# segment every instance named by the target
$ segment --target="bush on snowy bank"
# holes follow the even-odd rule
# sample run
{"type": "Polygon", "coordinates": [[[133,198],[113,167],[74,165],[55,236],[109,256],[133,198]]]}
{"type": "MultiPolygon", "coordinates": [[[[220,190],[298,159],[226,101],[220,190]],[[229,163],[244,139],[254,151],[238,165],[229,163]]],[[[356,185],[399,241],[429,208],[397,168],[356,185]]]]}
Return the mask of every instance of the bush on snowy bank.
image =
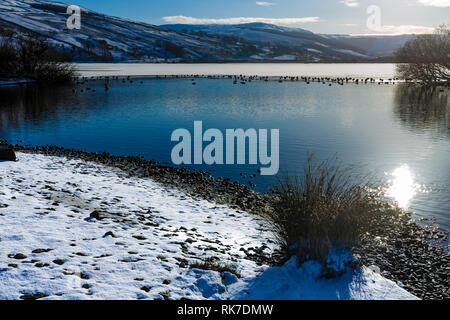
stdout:
{"type": "Polygon", "coordinates": [[[303,175],[292,178],[286,175],[274,189],[273,207],[275,211],[271,217],[284,249],[287,258],[297,255],[301,264],[309,260],[316,260],[321,261],[326,270],[330,262],[329,258],[335,250],[343,248],[350,249],[358,244],[366,235],[374,236],[374,232],[383,228],[383,224],[390,223],[392,217],[404,214],[402,210],[382,200],[367,183],[362,185],[354,183],[355,178],[349,169],[341,169],[329,161],[319,162],[314,156],[310,156],[304,170],[303,175]]]}

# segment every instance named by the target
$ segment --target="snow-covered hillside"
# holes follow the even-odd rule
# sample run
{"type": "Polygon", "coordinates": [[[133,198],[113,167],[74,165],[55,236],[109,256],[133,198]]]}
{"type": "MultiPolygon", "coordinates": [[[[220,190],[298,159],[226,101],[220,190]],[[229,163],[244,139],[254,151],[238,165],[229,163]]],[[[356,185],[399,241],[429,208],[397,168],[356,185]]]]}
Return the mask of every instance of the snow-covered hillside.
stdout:
{"type": "Polygon", "coordinates": [[[350,270],[341,278],[330,280],[316,280],[319,267],[313,261],[299,269],[295,257],[284,266],[271,268],[257,256],[269,256],[276,248],[276,242],[265,221],[253,215],[202,200],[195,200],[176,190],[159,185],[151,180],[127,176],[120,170],[85,161],[52,156],[18,153],[18,162],[0,162],[0,299],[182,299],[371,299],[415,299],[409,293],[369,269],[350,270]]]}
{"type": "Polygon", "coordinates": [[[297,28],[290,28],[261,23],[255,23],[236,25],[209,25],[205,26],[183,25],[173,25],[159,26],[106,15],[82,8],[81,15],[81,29],[68,30],[66,23],[68,18],[67,9],[71,4],[41,0],[2,0],[0,4],[0,28],[10,28],[22,33],[31,31],[39,34],[48,39],[78,61],[103,61],[107,62],[134,61],[144,62],[185,61],[236,61],[249,60],[262,61],[286,60],[278,57],[293,57],[289,59],[303,62],[332,61],[366,61],[378,56],[373,53],[384,52],[382,45],[372,50],[370,39],[354,43],[352,39],[334,36],[328,37],[297,28]]]}
{"type": "Polygon", "coordinates": [[[249,24],[229,25],[191,25],[181,24],[163,25],[161,26],[176,31],[199,32],[203,32],[210,35],[235,36],[246,40],[258,45],[263,45],[269,42],[275,45],[302,49],[320,53],[322,56],[335,57],[339,56],[348,58],[352,57],[363,59],[377,58],[392,55],[394,51],[404,46],[405,43],[413,38],[413,35],[386,36],[369,36],[334,35],[318,34],[299,28],[282,27],[274,25],[262,23],[247,23],[249,24]]]}
{"type": "Polygon", "coordinates": [[[116,61],[129,60],[137,60],[155,62],[167,59],[175,61],[181,57],[185,60],[193,59],[197,60],[202,59],[211,60],[224,59],[228,55],[238,54],[240,48],[236,45],[228,45],[226,54],[223,42],[211,37],[201,37],[184,34],[156,26],[101,14],[82,8],[81,15],[81,29],[68,30],[66,23],[68,18],[67,9],[70,4],[38,0],[2,0],[0,7],[0,25],[7,26],[23,32],[32,31],[40,34],[50,39],[55,45],[64,47],[68,53],[73,53],[78,60],[87,60],[95,58],[106,60],[112,58],[116,61]]]}

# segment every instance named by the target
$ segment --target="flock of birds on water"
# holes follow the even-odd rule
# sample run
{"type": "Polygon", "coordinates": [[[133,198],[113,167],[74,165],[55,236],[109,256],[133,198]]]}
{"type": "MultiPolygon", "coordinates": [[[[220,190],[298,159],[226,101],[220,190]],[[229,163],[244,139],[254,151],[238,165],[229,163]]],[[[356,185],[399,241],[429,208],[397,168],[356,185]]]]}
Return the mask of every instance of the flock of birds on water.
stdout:
{"type": "MultiPolygon", "coordinates": [[[[324,85],[332,86],[333,84],[342,86],[351,83],[358,85],[359,84],[376,84],[380,85],[387,84],[395,84],[403,81],[399,78],[377,79],[370,77],[365,78],[343,77],[321,77],[299,76],[283,76],[279,77],[271,76],[260,76],[230,75],[157,75],[150,78],[158,80],[165,79],[190,79],[191,85],[196,85],[199,78],[200,79],[230,79],[234,85],[240,84],[243,85],[256,81],[264,81],[262,82],[276,81],[280,83],[287,82],[300,82],[308,84],[313,83],[320,83],[324,85]]],[[[96,90],[89,87],[86,85],[91,81],[104,81],[104,90],[108,92],[113,81],[132,84],[136,83],[141,84],[145,82],[136,77],[127,76],[123,77],[117,76],[93,76],[91,77],[79,77],[75,78],[75,81],[78,86],[82,86],[80,92],[90,91],[91,89],[94,93],[96,90]]],[[[405,83],[412,83],[414,82],[406,79],[405,83]]],[[[77,89],[72,89],[73,93],[77,91],[77,89]]]]}

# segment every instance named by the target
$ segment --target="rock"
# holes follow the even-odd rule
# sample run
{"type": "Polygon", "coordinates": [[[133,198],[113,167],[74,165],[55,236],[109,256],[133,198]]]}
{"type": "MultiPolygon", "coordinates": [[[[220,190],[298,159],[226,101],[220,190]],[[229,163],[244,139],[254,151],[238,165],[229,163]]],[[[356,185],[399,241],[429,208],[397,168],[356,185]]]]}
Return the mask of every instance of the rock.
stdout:
{"type": "Polygon", "coordinates": [[[14,259],[21,260],[25,259],[28,257],[26,256],[25,255],[21,253],[18,253],[14,255],[10,255],[9,257],[14,259]]]}
{"type": "Polygon", "coordinates": [[[102,219],[101,215],[99,211],[96,210],[94,211],[90,214],[90,218],[94,218],[98,220],[101,220],[102,219]]]}
{"type": "Polygon", "coordinates": [[[53,264],[54,263],[58,265],[62,265],[66,262],[64,260],[60,259],[55,259],[57,260],[53,260],[53,264]]]}
{"type": "Polygon", "coordinates": [[[106,232],[103,236],[103,238],[105,238],[109,236],[115,238],[115,236],[113,232],[110,231],[106,232]]]}
{"type": "Polygon", "coordinates": [[[14,151],[11,146],[3,144],[0,144],[0,161],[16,161],[16,156],[14,151]]]}
{"type": "Polygon", "coordinates": [[[73,274],[79,277],[84,280],[86,280],[90,279],[90,277],[87,273],[83,272],[78,272],[80,273],[75,273],[73,274]]]}
{"type": "Polygon", "coordinates": [[[49,265],[50,264],[39,262],[35,264],[35,267],[40,268],[48,267],[49,265]]]}
{"type": "Polygon", "coordinates": [[[48,249],[36,249],[31,252],[35,254],[46,253],[51,251],[54,249],[50,249],[50,248],[48,249]]]}
{"type": "Polygon", "coordinates": [[[46,294],[41,293],[37,293],[35,294],[25,294],[21,296],[20,297],[21,300],[36,300],[47,297],[49,296],[46,294]]]}
{"type": "Polygon", "coordinates": [[[88,256],[88,254],[81,252],[77,252],[73,254],[75,254],[75,255],[84,257],[88,256]]]}
{"type": "Polygon", "coordinates": [[[170,296],[170,291],[168,290],[164,292],[158,292],[160,293],[158,294],[162,296],[164,300],[169,300],[170,296]]]}
{"type": "Polygon", "coordinates": [[[144,286],[140,288],[142,290],[148,293],[149,291],[150,293],[151,287],[147,286],[146,286],[144,286]]]}

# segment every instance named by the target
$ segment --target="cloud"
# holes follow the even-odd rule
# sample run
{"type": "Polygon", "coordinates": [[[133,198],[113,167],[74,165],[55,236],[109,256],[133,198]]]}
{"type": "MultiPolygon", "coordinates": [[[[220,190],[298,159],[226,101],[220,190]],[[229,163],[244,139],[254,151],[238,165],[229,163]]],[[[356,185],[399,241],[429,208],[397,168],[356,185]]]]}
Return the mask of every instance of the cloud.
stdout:
{"type": "Polygon", "coordinates": [[[167,16],[162,18],[165,22],[177,24],[228,24],[226,25],[233,24],[258,23],[265,23],[279,25],[287,25],[309,23],[314,23],[319,21],[319,17],[313,17],[291,18],[264,18],[242,17],[224,18],[218,19],[202,18],[198,18],[182,16],[167,16]]]}
{"type": "Polygon", "coordinates": [[[259,6],[261,6],[268,7],[273,6],[276,4],[271,2],[258,1],[255,3],[259,6]]]}
{"type": "Polygon", "coordinates": [[[353,0],[342,0],[344,1],[339,1],[348,7],[353,7],[351,8],[359,7],[360,5],[359,1],[353,0]]]}
{"type": "Polygon", "coordinates": [[[450,7],[450,0],[417,0],[417,4],[418,3],[424,6],[441,7],[450,7]]]}

